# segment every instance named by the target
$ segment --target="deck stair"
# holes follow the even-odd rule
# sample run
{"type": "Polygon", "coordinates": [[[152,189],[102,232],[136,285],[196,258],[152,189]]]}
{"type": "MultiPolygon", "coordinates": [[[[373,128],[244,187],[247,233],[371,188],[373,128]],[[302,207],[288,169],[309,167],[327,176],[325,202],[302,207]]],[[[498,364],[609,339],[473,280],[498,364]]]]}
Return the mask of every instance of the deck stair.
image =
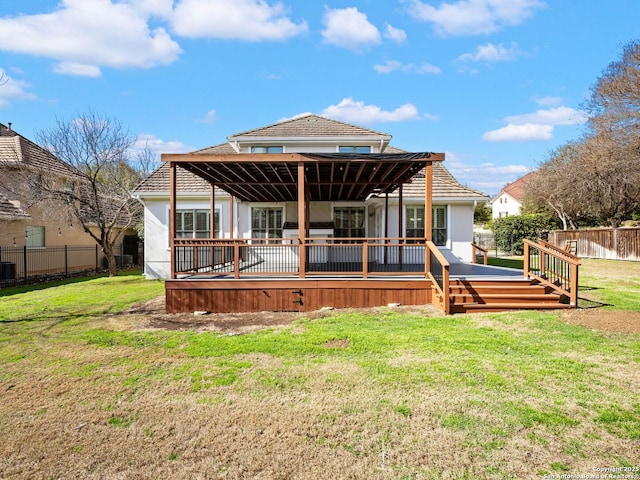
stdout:
{"type": "Polygon", "coordinates": [[[557,309],[570,308],[566,298],[534,280],[522,279],[493,279],[489,280],[469,279],[452,279],[450,283],[450,313],[495,312],[524,309],[557,309]]]}

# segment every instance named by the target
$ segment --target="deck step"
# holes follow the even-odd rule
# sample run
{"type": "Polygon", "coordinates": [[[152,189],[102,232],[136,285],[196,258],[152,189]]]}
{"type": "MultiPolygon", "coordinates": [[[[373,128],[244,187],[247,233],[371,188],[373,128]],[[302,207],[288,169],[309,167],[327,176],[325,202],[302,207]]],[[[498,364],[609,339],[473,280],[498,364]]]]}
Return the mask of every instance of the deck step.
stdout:
{"type": "Polygon", "coordinates": [[[498,312],[512,311],[517,310],[543,310],[564,309],[573,308],[568,304],[557,303],[555,304],[533,304],[511,303],[480,304],[476,303],[470,303],[468,304],[457,304],[451,305],[450,313],[498,312]]]}
{"type": "Polygon", "coordinates": [[[571,307],[564,302],[564,298],[551,289],[534,281],[524,279],[510,280],[497,280],[453,280],[450,285],[450,313],[491,312],[526,309],[561,309],[571,307]]]}

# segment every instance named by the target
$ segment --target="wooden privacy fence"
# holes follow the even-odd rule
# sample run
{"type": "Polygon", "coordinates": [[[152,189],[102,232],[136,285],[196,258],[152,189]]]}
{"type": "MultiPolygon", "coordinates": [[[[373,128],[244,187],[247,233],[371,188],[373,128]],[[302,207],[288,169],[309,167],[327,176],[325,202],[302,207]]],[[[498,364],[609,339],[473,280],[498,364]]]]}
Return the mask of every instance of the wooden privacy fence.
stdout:
{"type": "Polygon", "coordinates": [[[570,248],[579,257],[636,261],[640,261],[640,228],[606,228],[579,230],[560,230],[549,232],[548,242],[558,247],[564,249],[570,248]]]}

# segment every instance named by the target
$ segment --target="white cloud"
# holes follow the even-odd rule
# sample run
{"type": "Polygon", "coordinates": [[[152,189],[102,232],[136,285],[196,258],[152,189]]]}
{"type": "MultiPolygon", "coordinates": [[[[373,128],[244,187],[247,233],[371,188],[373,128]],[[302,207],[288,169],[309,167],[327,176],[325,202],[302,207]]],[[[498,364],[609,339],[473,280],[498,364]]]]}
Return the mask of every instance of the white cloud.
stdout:
{"type": "Polygon", "coordinates": [[[473,53],[466,53],[457,58],[459,61],[468,62],[492,62],[511,61],[516,59],[520,55],[520,51],[514,42],[509,49],[502,44],[495,45],[489,42],[487,45],[479,45],[473,53]]]}
{"type": "Polygon", "coordinates": [[[436,32],[443,36],[488,34],[496,32],[506,26],[511,26],[520,24],[527,18],[533,15],[536,10],[546,6],[541,0],[460,0],[449,3],[443,2],[437,7],[419,0],[404,0],[408,5],[408,12],[417,19],[432,23],[436,32]]]}
{"type": "MultiPolygon", "coordinates": [[[[95,76],[100,67],[127,68],[148,68],[174,62],[182,50],[163,28],[157,28],[151,31],[147,23],[148,13],[126,3],[113,3],[107,0],[63,0],[57,9],[51,13],[32,15],[20,15],[0,19],[0,50],[45,57],[60,61],[54,71],[67,74],[95,76]]],[[[152,0],[146,0],[147,9],[152,5],[152,0]]]]}
{"type": "Polygon", "coordinates": [[[511,123],[502,128],[484,133],[482,139],[489,142],[526,141],[530,141],[549,140],[553,138],[553,125],[534,124],[530,123],[516,125],[511,123]]]}
{"type": "Polygon", "coordinates": [[[581,125],[587,122],[588,118],[587,113],[565,106],[561,106],[547,109],[540,109],[532,113],[508,116],[504,120],[508,124],[500,129],[487,132],[482,136],[482,140],[493,142],[522,141],[528,141],[551,140],[553,136],[555,126],[568,126],[581,125]]]}
{"type": "Polygon", "coordinates": [[[324,109],[320,114],[333,119],[358,124],[371,124],[385,122],[399,122],[403,121],[416,120],[420,118],[417,108],[412,103],[404,104],[392,111],[386,111],[375,105],[366,105],[360,101],[354,101],[353,98],[345,98],[336,105],[332,105],[324,109]]]}
{"type": "Polygon", "coordinates": [[[206,115],[202,118],[198,119],[197,122],[202,123],[211,124],[215,122],[217,111],[213,109],[208,111],[206,115]]]}
{"type": "Polygon", "coordinates": [[[33,100],[37,97],[26,90],[30,86],[25,82],[11,78],[3,69],[0,69],[0,108],[8,107],[13,100],[33,100]]]}
{"type": "Polygon", "coordinates": [[[588,117],[585,112],[576,110],[572,108],[564,106],[553,108],[547,110],[541,109],[533,113],[510,116],[505,118],[505,121],[518,125],[532,123],[536,124],[559,125],[578,125],[586,123],[588,117]]]}
{"type": "Polygon", "coordinates": [[[520,164],[497,165],[490,163],[484,163],[480,165],[471,164],[467,156],[451,152],[446,152],[446,167],[460,183],[487,193],[496,193],[505,185],[527,173],[531,168],[520,164]]]}
{"type": "Polygon", "coordinates": [[[376,72],[384,74],[391,73],[397,71],[405,73],[432,74],[440,74],[441,70],[439,67],[426,63],[420,65],[412,64],[414,63],[404,64],[395,60],[389,60],[383,64],[377,64],[373,67],[376,72]]]}
{"type": "Polygon", "coordinates": [[[141,151],[145,148],[147,148],[158,155],[162,153],[187,153],[195,150],[195,148],[178,141],[165,141],[152,134],[141,133],[138,136],[134,144],[133,149],[135,151],[141,151]]]}
{"type": "Polygon", "coordinates": [[[368,47],[381,43],[381,38],[380,33],[376,27],[368,21],[367,16],[354,7],[342,9],[334,9],[326,8],[323,20],[325,27],[322,33],[323,41],[328,44],[354,51],[360,51],[368,47]]]}
{"type": "Polygon", "coordinates": [[[407,36],[406,32],[404,30],[400,29],[394,27],[387,23],[385,27],[384,37],[398,44],[402,44],[406,42],[407,36]]]}
{"type": "Polygon", "coordinates": [[[54,65],[53,70],[55,73],[62,74],[77,76],[96,77],[101,77],[101,72],[100,67],[94,65],[90,65],[72,62],[68,62],[64,61],[54,65]]]}
{"type": "Polygon", "coordinates": [[[176,5],[172,19],[173,31],[181,36],[191,38],[208,38],[237,39],[251,41],[274,40],[284,40],[305,33],[308,28],[306,22],[296,23],[289,18],[288,12],[281,2],[270,4],[264,0],[181,0],[176,5]]]}
{"type": "Polygon", "coordinates": [[[549,107],[560,106],[563,100],[562,97],[548,96],[546,97],[542,97],[534,98],[535,103],[541,106],[549,107]]]}

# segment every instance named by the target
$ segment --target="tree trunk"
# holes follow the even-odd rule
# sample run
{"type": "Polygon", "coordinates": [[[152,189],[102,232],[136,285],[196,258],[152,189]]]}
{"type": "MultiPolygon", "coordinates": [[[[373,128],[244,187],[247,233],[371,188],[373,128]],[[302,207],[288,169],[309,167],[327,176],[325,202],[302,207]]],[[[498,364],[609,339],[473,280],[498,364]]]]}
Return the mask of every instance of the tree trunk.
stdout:
{"type": "Polygon", "coordinates": [[[105,255],[107,261],[109,276],[112,277],[117,275],[118,269],[114,252],[112,248],[107,248],[103,247],[103,251],[105,255]]]}

